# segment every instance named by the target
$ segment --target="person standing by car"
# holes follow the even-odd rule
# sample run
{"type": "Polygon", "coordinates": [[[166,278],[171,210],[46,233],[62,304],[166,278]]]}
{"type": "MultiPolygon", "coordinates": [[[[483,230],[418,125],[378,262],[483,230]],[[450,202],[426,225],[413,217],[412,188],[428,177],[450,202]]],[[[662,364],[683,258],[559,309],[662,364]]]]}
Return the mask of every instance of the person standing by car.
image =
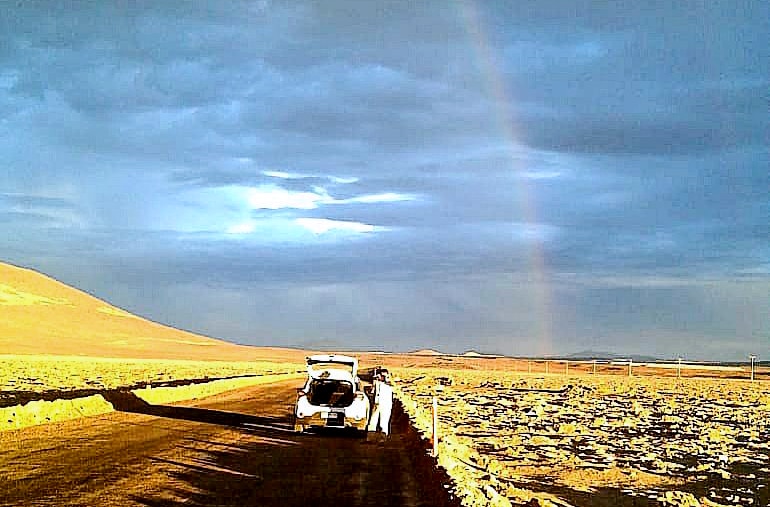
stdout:
{"type": "Polygon", "coordinates": [[[390,425],[390,420],[392,408],[393,392],[391,385],[389,383],[389,376],[387,370],[381,370],[376,376],[374,380],[374,405],[368,429],[370,431],[376,431],[379,425],[380,430],[385,436],[389,435],[390,425]]]}

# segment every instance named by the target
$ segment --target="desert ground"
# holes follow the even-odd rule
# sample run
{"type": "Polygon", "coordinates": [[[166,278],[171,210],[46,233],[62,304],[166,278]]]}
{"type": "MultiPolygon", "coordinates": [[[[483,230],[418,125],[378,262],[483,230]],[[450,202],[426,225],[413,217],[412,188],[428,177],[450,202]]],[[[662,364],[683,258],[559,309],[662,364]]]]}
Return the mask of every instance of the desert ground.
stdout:
{"type": "Polygon", "coordinates": [[[0,264],[0,505],[248,505],[396,505],[535,506],[770,505],[770,373],[766,367],[757,368],[752,382],[747,366],[668,362],[663,364],[489,356],[472,352],[456,356],[429,350],[400,354],[340,350],[359,357],[362,369],[381,365],[393,370],[397,399],[391,440],[375,441],[340,433],[293,434],[291,411],[309,350],[241,346],[153,323],[33,271],[0,264]],[[432,456],[434,396],[438,405],[437,457],[432,456]]]}
{"type": "Polygon", "coordinates": [[[764,382],[717,379],[681,379],[608,375],[546,375],[446,369],[397,369],[399,395],[410,414],[427,433],[432,432],[431,405],[433,397],[437,397],[440,442],[440,462],[457,478],[458,493],[470,505],[485,505],[502,497],[514,504],[536,499],[543,504],[568,505],[768,505],[770,476],[770,386],[764,382]]]}
{"type": "Polygon", "coordinates": [[[0,355],[0,407],[9,406],[34,400],[49,400],[82,396],[115,389],[136,389],[150,387],[168,387],[223,379],[294,373],[304,371],[302,363],[258,361],[249,362],[203,361],[101,358],[76,356],[0,355]]]}

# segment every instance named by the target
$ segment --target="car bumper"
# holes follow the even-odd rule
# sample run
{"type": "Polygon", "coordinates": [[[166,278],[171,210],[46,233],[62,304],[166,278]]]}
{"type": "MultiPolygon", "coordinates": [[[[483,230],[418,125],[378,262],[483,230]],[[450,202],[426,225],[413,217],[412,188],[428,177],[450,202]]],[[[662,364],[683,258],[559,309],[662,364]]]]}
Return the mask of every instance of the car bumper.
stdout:
{"type": "Polygon", "coordinates": [[[312,427],[323,427],[354,428],[358,430],[366,430],[368,422],[366,418],[356,419],[349,417],[345,417],[342,425],[328,425],[326,418],[321,417],[321,412],[305,417],[296,417],[295,423],[303,426],[307,428],[312,427]]]}

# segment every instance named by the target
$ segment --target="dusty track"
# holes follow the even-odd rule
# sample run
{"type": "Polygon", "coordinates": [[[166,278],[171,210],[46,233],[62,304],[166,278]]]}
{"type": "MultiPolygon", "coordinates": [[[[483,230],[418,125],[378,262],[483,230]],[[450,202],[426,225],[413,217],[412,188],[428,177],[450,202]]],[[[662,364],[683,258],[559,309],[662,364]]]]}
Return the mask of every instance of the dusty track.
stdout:
{"type": "Polygon", "coordinates": [[[444,493],[442,482],[446,478],[434,471],[403,416],[397,411],[394,421],[394,435],[388,442],[370,443],[354,435],[335,433],[295,435],[291,430],[290,412],[297,380],[241,389],[182,406],[152,406],[127,393],[109,400],[121,411],[104,416],[0,433],[0,505],[89,505],[112,506],[135,505],[156,506],[251,505],[288,507],[293,505],[426,506],[456,505],[444,493]]]}

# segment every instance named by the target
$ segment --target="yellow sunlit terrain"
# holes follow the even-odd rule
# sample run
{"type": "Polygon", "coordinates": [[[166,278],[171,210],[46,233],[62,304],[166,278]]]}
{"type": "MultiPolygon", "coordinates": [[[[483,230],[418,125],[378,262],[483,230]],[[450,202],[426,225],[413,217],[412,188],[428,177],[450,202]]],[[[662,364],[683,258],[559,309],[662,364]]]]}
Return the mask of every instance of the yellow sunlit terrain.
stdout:
{"type": "MultiPolygon", "coordinates": [[[[753,383],[746,365],[637,364],[518,359],[478,354],[449,355],[426,349],[409,354],[357,353],[362,367],[385,366],[395,372],[395,392],[416,428],[429,440],[432,436],[432,398],[437,397],[440,442],[438,460],[455,482],[455,492],[466,506],[551,505],[574,506],[721,505],[762,506],[770,504],[770,376],[767,368],[758,368],[753,383]]],[[[0,431],[103,413],[113,409],[103,396],[108,390],[129,389],[150,403],[166,403],[267,381],[269,375],[303,372],[306,350],[240,346],[161,325],[139,317],[33,271],[0,264],[0,431]]]]}
{"type": "Polygon", "coordinates": [[[439,461],[456,481],[465,505],[518,505],[535,499],[542,505],[767,505],[770,476],[770,385],[746,380],[638,377],[584,374],[572,376],[447,369],[410,369],[397,369],[399,396],[420,430],[430,438],[432,431],[431,399],[436,395],[439,415],[439,461]]]}
{"type": "Polygon", "coordinates": [[[117,358],[133,358],[238,361],[263,360],[301,360],[304,352],[285,349],[246,347],[164,326],[131,314],[83,292],[68,286],[34,271],[0,263],[0,354],[36,354],[117,358]]]}
{"type": "Polygon", "coordinates": [[[199,361],[152,359],[132,360],[112,358],[90,358],[66,356],[47,356],[0,355],[0,405],[32,399],[39,399],[38,394],[49,394],[53,397],[70,392],[75,395],[79,391],[151,386],[172,386],[191,379],[210,380],[243,376],[256,376],[278,373],[292,373],[302,366],[297,364],[262,361],[249,362],[199,361]]]}
{"type": "Polygon", "coordinates": [[[305,352],[298,350],[241,346],[179,330],[143,319],[80,291],[33,271],[0,263],[0,407],[22,404],[32,400],[45,400],[86,395],[91,391],[119,388],[138,388],[146,385],[171,386],[194,380],[203,380],[293,372],[301,368],[305,352]]]}

